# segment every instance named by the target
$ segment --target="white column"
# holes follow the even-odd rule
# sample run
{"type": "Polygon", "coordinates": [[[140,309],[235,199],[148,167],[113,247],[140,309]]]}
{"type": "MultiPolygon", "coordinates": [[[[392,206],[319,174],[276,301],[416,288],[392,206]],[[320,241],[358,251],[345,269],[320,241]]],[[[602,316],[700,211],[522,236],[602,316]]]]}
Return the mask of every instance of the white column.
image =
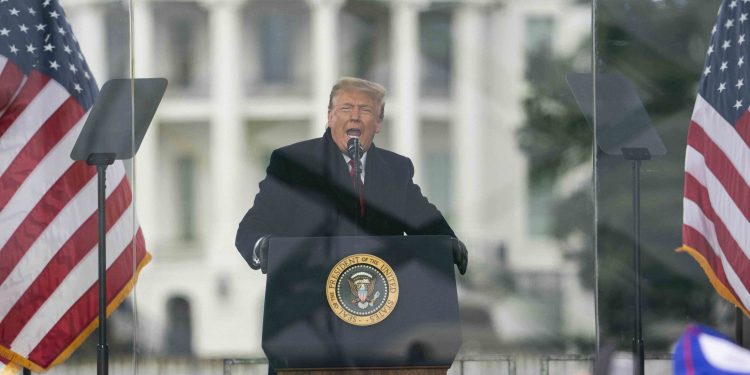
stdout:
{"type": "Polygon", "coordinates": [[[310,137],[319,137],[324,132],[327,121],[327,110],[330,92],[331,88],[338,78],[339,70],[338,60],[339,56],[338,45],[338,13],[344,0],[307,0],[311,14],[312,49],[311,54],[312,58],[311,75],[313,102],[310,123],[310,137]]]}
{"type": "Polygon", "coordinates": [[[455,11],[453,25],[454,62],[453,91],[454,108],[452,126],[452,134],[454,145],[453,155],[454,177],[454,198],[458,229],[464,236],[469,236],[480,231],[481,219],[481,205],[483,194],[482,168],[487,166],[481,160],[483,140],[483,103],[486,97],[482,83],[482,68],[483,52],[487,43],[483,43],[482,16],[483,9],[480,1],[468,1],[461,4],[455,11]]]}
{"type": "Polygon", "coordinates": [[[419,45],[418,41],[419,19],[419,12],[428,2],[424,0],[396,0],[391,3],[391,36],[393,76],[392,81],[392,93],[390,102],[396,104],[391,134],[391,143],[395,152],[411,158],[415,167],[415,181],[419,183],[422,169],[420,137],[420,122],[418,110],[420,77],[419,68],[419,45]]]}
{"type": "Polygon", "coordinates": [[[518,149],[516,134],[519,127],[524,121],[523,99],[527,89],[527,84],[524,78],[525,61],[523,32],[529,9],[521,3],[508,3],[501,7],[491,5],[486,13],[489,18],[489,37],[493,48],[487,50],[491,63],[491,73],[487,80],[490,84],[490,96],[491,104],[484,109],[491,125],[484,129],[483,135],[493,147],[486,147],[482,154],[486,160],[497,160],[501,164],[487,167],[496,175],[502,171],[505,176],[493,178],[489,186],[493,194],[486,199],[492,201],[491,228],[508,245],[510,266],[518,266],[540,257],[528,255],[531,247],[528,235],[527,224],[528,195],[527,176],[527,158],[518,149]],[[510,39],[508,35],[518,35],[510,39]]]}
{"type": "Polygon", "coordinates": [[[210,11],[209,29],[212,64],[213,79],[211,85],[212,112],[210,121],[209,144],[211,186],[211,224],[207,239],[209,258],[213,263],[222,266],[237,259],[228,255],[234,251],[234,240],[238,223],[242,217],[244,206],[238,203],[246,200],[239,176],[242,168],[244,134],[240,109],[241,97],[241,80],[237,75],[236,65],[241,63],[239,50],[242,43],[240,1],[232,0],[219,0],[205,3],[210,11]]]}
{"type": "Polygon", "coordinates": [[[250,270],[235,248],[234,241],[238,225],[247,208],[247,185],[240,179],[244,159],[245,131],[241,108],[242,100],[242,80],[235,67],[242,62],[240,53],[244,35],[241,26],[244,0],[207,0],[203,3],[209,11],[209,35],[212,70],[211,92],[212,110],[210,122],[209,147],[211,186],[211,207],[206,246],[210,286],[207,293],[195,294],[210,298],[196,304],[196,328],[195,333],[196,353],[209,356],[241,350],[260,354],[260,311],[246,302],[262,300],[265,278],[259,273],[250,270]],[[230,290],[241,291],[243,301],[228,301],[224,304],[216,302],[215,288],[220,277],[229,282],[230,290]],[[240,311],[248,319],[235,319],[228,311],[240,311]],[[215,319],[231,322],[230,324],[216,325],[215,319]],[[258,288],[244,288],[248,285],[254,285],[258,288]],[[235,332],[244,332],[240,336],[235,332]]]}
{"type": "MultiPolygon", "coordinates": [[[[159,148],[159,111],[157,111],[136,155],[134,168],[135,178],[133,182],[137,215],[150,251],[157,252],[162,239],[160,237],[159,199],[160,181],[159,169],[160,165],[159,148]]],[[[154,77],[152,56],[156,53],[152,45],[155,34],[153,8],[151,1],[142,1],[133,2],[133,35],[129,36],[133,39],[134,77],[139,78],[154,77]]],[[[117,47],[129,49],[129,44],[117,47]]]]}

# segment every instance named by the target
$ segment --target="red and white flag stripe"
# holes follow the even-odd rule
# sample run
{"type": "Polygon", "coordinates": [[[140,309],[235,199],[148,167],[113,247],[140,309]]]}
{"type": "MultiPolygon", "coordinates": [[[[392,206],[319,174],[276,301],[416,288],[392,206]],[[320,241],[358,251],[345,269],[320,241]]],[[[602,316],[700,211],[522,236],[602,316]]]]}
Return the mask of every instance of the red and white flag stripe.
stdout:
{"type": "Polygon", "coordinates": [[[706,101],[698,95],[688,133],[685,168],[685,193],[683,203],[683,250],[689,252],[701,265],[719,294],[748,313],[750,301],[750,147],[747,143],[750,139],[750,113],[746,112],[736,126],[730,124],[706,101]]]}
{"type": "MultiPolygon", "coordinates": [[[[35,71],[27,77],[11,62],[0,55],[0,356],[36,371],[45,370],[67,358],[97,326],[97,185],[95,169],[82,162],[73,162],[69,156],[87,115],[83,109],[59,83],[35,71]]],[[[107,290],[108,312],[112,311],[124,298],[132,287],[136,274],[150,260],[134,211],[130,186],[122,162],[117,162],[107,169],[107,290]]]]}

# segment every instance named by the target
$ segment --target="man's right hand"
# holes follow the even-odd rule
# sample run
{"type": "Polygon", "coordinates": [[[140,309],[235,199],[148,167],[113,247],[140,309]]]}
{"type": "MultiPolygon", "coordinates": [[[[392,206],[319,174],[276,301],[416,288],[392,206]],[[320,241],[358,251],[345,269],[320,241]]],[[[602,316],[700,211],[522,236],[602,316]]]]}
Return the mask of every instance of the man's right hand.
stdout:
{"type": "Polygon", "coordinates": [[[250,265],[252,269],[260,269],[263,274],[267,274],[267,264],[269,243],[270,235],[266,235],[258,239],[253,249],[253,260],[250,265]]]}
{"type": "Polygon", "coordinates": [[[467,268],[468,262],[468,252],[463,242],[456,238],[452,238],[452,242],[453,258],[454,263],[457,267],[461,275],[465,274],[467,268]]]}

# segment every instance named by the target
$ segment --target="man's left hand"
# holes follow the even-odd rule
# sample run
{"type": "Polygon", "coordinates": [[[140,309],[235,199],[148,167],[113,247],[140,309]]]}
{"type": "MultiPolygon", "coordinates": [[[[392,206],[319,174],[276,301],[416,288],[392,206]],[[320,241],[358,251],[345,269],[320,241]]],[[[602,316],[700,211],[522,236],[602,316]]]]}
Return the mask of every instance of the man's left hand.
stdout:
{"type": "Polygon", "coordinates": [[[457,267],[461,275],[465,274],[467,268],[468,262],[468,252],[463,242],[456,238],[452,238],[452,242],[453,258],[454,263],[457,267]]]}
{"type": "Polygon", "coordinates": [[[250,261],[250,267],[255,270],[260,269],[263,274],[267,274],[267,261],[268,255],[269,241],[270,235],[266,235],[258,239],[253,249],[253,258],[251,263],[250,261]]]}

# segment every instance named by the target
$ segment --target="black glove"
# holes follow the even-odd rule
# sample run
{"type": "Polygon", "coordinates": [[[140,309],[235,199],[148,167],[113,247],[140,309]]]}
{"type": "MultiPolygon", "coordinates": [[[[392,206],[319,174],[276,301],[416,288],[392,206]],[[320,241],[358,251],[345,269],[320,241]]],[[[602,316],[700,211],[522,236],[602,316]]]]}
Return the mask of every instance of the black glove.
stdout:
{"type": "Polygon", "coordinates": [[[250,267],[255,270],[260,269],[263,274],[267,274],[267,263],[269,243],[270,235],[261,237],[254,246],[253,251],[253,259],[251,263],[250,262],[250,267]]]}
{"type": "Polygon", "coordinates": [[[453,262],[457,267],[461,275],[465,274],[467,268],[468,260],[468,253],[466,248],[462,241],[456,238],[452,238],[452,242],[453,262]]]}

